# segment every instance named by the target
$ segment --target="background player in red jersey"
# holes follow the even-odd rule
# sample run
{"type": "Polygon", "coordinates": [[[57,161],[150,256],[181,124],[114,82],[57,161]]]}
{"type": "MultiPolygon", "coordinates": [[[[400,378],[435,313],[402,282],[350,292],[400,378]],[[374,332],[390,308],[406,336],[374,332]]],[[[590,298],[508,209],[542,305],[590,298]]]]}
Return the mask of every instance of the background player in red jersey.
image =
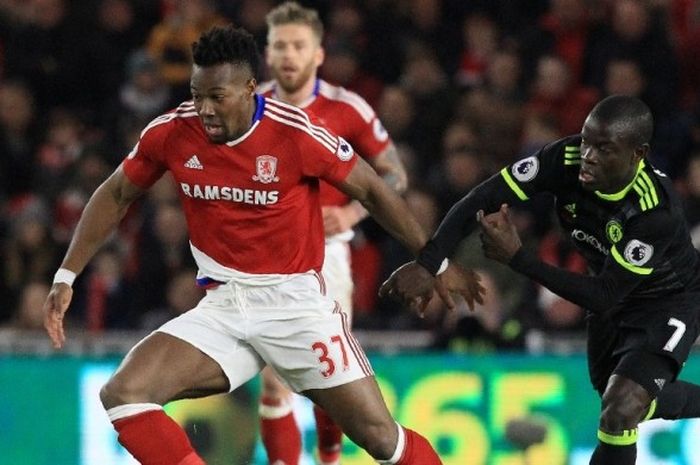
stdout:
{"type": "MultiPolygon", "coordinates": [[[[208,292],[195,308],[164,324],[133,348],[99,394],[121,444],[143,465],[196,465],[205,463],[192,447],[182,428],[164,413],[162,405],[174,399],[199,397],[233,390],[255,376],[266,365],[272,366],[291,387],[324,408],[353,440],[382,464],[431,465],[442,463],[425,437],[395,424],[381,396],[370,365],[348,327],[346,315],[326,294],[319,274],[323,261],[323,229],[317,180],[324,179],[360,201],[376,219],[411,251],[416,252],[425,244],[425,235],[405,204],[354,151],[348,142],[318,125],[299,109],[255,94],[258,55],[253,37],[241,28],[213,28],[193,44],[192,101],[182,103],[176,110],[158,117],[145,128],[137,145],[110,177],[94,193],[88,202],[44,306],[44,324],[55,347],[60,348],[65,340],[63,318],[71,301],[73,280],[112,233],[132,203],[168,170],[180,188],[179,196],[187,221],[192,253],[198,265],[198,281],[208,292]]],[[[462,274],[450,266],[438,279],[441,296],[452,305],[447,289],[461,292],[469,301],[480,293],[472,274],[462,274]]]]}
{"type": "MultiPolygon", "coordinates": [[[[301,7],[297,2],[285,2],[267,14],[268,40],[266,59],[273,80],[261,84],[257,90],[262,94],[302,108],[321,118],[326,126],[348,141],[353,147],[383,178],[388,185],[400,193],[406,188],[407,177],[395,146],[374,111],[362,97],[355,93],[328,83],[318,78],[317,72],[324,60],[323,25],[316,10],[301,7]]],[[[349,242],[353,235],[352,228],[368,214],[361,204],[327,183],[321,182],[321,199],[325,236],[325,259],[322,271],[330,296],[339,303],[344,312],[352,316],[352,300],[353,286],[351,270],[349,242]]],[[[301,435],[293,415],[291,392],[278,379],[270,368],[266,367],[262,373],[262,390],[259,410],[261,437],[270,463],[298,464],[302,448],[301,435]]],[[[322,465],[334,465],[340,462],[342,431],[321,409],[315,406],[319,460],[322,465]]]]}

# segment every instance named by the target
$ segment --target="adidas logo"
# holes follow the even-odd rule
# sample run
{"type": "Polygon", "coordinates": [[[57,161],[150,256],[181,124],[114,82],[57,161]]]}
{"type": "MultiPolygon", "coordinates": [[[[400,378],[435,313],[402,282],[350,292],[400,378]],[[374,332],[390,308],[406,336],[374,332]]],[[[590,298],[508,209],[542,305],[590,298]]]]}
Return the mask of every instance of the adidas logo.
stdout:
{"type": "Polygon", "coordinates": [[[192,155],[192,157],[183,165],[187,168],[201,170],[205,169],[204,168],[203,166],[196,155],[192,155]]]}
{"type": "Polygon", "coordinates": [[[666,380],[664,379],[656,378],[658,379],[654,379],[654,381],[659,388],[659,389],[663,389],[663,388],[665,384],[666,380]]]}

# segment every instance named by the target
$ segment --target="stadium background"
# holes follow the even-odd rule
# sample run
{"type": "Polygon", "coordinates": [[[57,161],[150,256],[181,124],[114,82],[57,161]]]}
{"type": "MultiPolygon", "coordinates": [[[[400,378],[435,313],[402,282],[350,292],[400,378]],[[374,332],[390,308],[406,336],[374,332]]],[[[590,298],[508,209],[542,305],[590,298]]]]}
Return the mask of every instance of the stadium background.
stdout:
{"type": "MultiPolygon", "coordinates": [[[[250,29],[263,47],[265,36],[264,14],[278,1],[261,0],[0,0],[0,413],[0,462],[31,465],[130,464],[97,402],[96,392],[119,358],[141,336],[198,300],[183,221],[171,185],[163,181],[131,211],[121,229],[76,282],[76,300],[69,314],[67,349],[54,354],[41,330],[41,303],[87,197],[130,150],[143,125],[188,96],[189,44],[208,26],[230,21],[250,29]]],[[[327,27],[324,78],[358,92],[373,105],[398,146],[412,181],[406,199],[429,231],[454,201],[495,170],[549,141],[579,130],[583,118],[597,99],[614,92],[641,96],[653,109],[657,122],[651,160],[673,178],[683,196],[696,247],[700,242],[700,2],[694,0],[321,0],[300,2],[319,9],[327,27]]],[[[598,402],[587,380],[583,346],[583,311],[479,256],[474,237],[464,242],[457,259],[482,271],[490,292],[488,302],[473,315],[462,309],[450,316],[435,308],[434,317],[421,321],[393,302],[376,299],[376,286],[409,255],[369,220],[360,226],[352,244],[356,275],[356,328],[373,361],[388,401],[399,419],[418,428],[434,440],[448,465],[584,464],[593,446],[598,402]],[[548,427],[545,443],[523,453],[503,436],[508,420],[531,416],[548,427]]],[[[264,463],[256,442],[255,386],[253,382],[234,395],[174,404],[167,409],[182,422],[210,463],[264,463]]],[[[639,464],[684,465],[700,463],[697,422],[653,422],[642,426],[639,464]]],[[[517,222],[527,242],[544,260],[582,272],[583,264],[554,228],[546,200],[517,211],[517,222]]],[[[308,406],[299,400],[299,413],[308,452],[314,440],[308,406]]],[[[692,355],[682,377],[700,382],[700,366],[692,355]]],[[[371,463],[348,443],[345,464],[371,463]]]]}

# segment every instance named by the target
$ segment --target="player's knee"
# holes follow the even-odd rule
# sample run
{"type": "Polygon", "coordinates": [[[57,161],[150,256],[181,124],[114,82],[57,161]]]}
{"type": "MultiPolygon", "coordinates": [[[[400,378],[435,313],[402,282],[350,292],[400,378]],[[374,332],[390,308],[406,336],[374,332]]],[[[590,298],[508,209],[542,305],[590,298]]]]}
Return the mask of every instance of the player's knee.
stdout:
{"type": "Polygon", "coordinates": [[[394,453],[397,446],[398,432],[396,423],[392,422],[385,424],[363,425],[362,430],[351,439],[366,451],[369,455],[378,460],[384,460],[391,457],[394,453]]]}
{"type": "Polygon", "coordinates": [[[129,379],[115,375],[100,389],[100,399],[105,409],[109,409],[116,406],[132,403],[153,402],[157,399],[152,399],[144,388],[144,384],[134,379],[129,379]]]}
{"type": "Polygon", "coordinates": [[[603,396],[602,410],[600,421],[600,425],[603,430],[612,432],[635,428],[638,424],[646,412],[647,405],[639,398],[622,391],[615,391],[607,390],[603,396]]]}

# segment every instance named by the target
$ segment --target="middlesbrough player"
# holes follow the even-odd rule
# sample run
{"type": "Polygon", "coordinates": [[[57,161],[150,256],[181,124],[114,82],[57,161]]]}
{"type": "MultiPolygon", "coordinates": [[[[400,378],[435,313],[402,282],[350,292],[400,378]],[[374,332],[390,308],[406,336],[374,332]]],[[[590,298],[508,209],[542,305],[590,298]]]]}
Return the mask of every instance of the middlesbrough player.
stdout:
{"type": "MultiPolygon", "coordinates": [[[[267,14],[268,42],[266,49],[266,61],[273,80],[260,84],[258,92],[309,111],[321,119],[326,126],[351,144],[357,153],[367,161],[392,189],[398,192],[405,190],[407,177],[394,145],[372,108],[357,94],[319,79],[316,72],[325,59],[322,46],[323,26],[316,11],[301,6],[295,2],[285,2],[267,14]]],[[[325,258],[322,271],[330,297],[336,300],[351,322],[353,284],[351,270],[349,241],[353,238],[353,226],[366,217],[367,212],[362,205],[323,180],[320,184],[320,200],[322,209],[325,238],[325,258]]],[[[302,448],[301,435],[292,411],[291,393],[278,379],[270,368],[266,367],[262,372],[262,389],[259,409],[261,438],[270,463],[298,464],[302,448]]],[[[318,454],[321,465],[337,465],[340,460],[342,431],[319,406],[314,406],[314,416],[316,420],[318,454]]]]}
{"type": "MultiPolygon", "coordinates": [[[[325,409],[352,439],[380,463],[426,465],[442,463],[426,439],[394,422],[382,398],[368,361],[348,327],[347,316],[327,294],[320,271],[323,260],[323,228],[319,198],[319,179],[326,180],[362,202],[372,215],[409,249],[417,252],[425,243],[424,234],[405,204],[353,150],[348,142],[319,125],[298,108],[255,94],[258,54],[251,34],[231,26],[207,31],[193,45],[192,100],[153,120],[142,132],[139,142],[112,175],[96,190],[86,206],[44,306],[46,329],[55,347],[60,348],[65,340],[63,318],[72,298],[72,282],[123,218],[130,204],[169,170],[179,187],[179,195],[187,220],[192,252],[198,266],[198,281],[208,292],[195,308],[168,322],[135,345],[100,392],[101,401],[118,434],[118,441],[143,465],[195,465],[205,463],[193,449],[183,429],[165,414],[162,405],[174,399],[191,398],[232,391],[252,378],[266,365],[271,365],[294,391],[300,392],[325,409]]],[[[437,291],[452,306],[449,289],[462,293],[469,301],[480,292],[473,275],[449,266],[437,291]]]]}
{"type": "Polygon", "coordinates": [[[700,330],[700,253],[692,245],[682,206],[670,180],[647,161],[653,130],[652,112],[641,100],[626,96],[611,96],[599,102],[587,117],[580,133],[553,142],[529,157],[519,160],[473,190],[452,208],[416,262],[401,267],[382,287],[382,293],[393,289],[393,294],[411,300],[432,278],[432,274],[466,234],[480,224],[485,255],[506,264],[568,300],[587,309],[588,365],[591,382],[602,398],[597,443],[590,465],[634,465],[639,422],[653,418],[675,419],[700,417],[700,386],[677,379],[700,330]],[[524,249],[509,215],[507,204],[522,202],[542,193],[556,198],[556,212],[562,226],[587,261],[592,274],[584,275],[546,264],[524,249]],[[484,211],[495,213],[486,217],[484,211]]]}

